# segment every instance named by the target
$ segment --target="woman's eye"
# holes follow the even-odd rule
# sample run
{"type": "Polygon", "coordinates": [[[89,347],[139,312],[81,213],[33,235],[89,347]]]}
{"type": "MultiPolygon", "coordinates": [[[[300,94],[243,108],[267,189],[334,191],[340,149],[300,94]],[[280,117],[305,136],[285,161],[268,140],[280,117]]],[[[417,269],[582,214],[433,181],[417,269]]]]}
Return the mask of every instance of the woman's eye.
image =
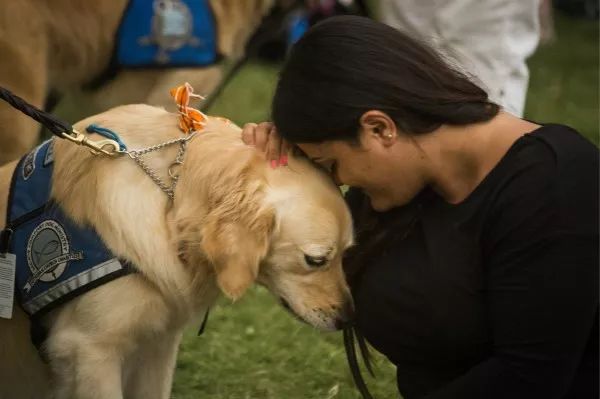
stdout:
{"type": "Polygon", "coordinates": [[[323,256],[324,257],[316,257],[310,256],[305,254],[304,257],[307,264],[312,267],[319,267],[325,265],[327,262],[327,258],[323,256]]]}

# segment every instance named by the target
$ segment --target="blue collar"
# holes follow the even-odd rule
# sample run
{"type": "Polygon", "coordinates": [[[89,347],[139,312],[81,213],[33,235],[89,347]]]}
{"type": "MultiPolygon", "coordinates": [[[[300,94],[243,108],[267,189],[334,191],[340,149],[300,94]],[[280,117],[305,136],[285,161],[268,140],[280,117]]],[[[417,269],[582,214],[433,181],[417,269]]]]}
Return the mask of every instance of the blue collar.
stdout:
{"type": "Polygon", "coordinates": [[[90,227],[83,227],[75,224],[50,197],[53,166],[53,140],[47,140],[21,159],[13,175],[7,211],[7,229],[13,230],[7,250],[16,255],[17,262],[15,288],[18,301],[24,310],[31,316],[39,315],[66,301],[95,287],[132,271],[125,262],[121,262],[106,247],[96,232],[90,227]]]}
{"type": "Polygon", "coordinates": [[[116,52],[117,64],[126,67],[175,66],[205,66],[218,62],[215,20],[208,0],[130,0],[118,32],[118,43],[116,52]]]}

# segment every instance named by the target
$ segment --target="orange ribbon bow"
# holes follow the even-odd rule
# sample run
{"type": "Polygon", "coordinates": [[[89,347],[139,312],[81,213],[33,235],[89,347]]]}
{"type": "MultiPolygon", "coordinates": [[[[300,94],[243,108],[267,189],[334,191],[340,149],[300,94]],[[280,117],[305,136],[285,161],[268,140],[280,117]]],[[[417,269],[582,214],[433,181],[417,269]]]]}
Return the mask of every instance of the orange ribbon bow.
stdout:
{"type": "Polygon", "coordinates": [[[195,131],[200,131],[205,126],[207,118],[205,114],[198,110],[189,106],[190,99],[195,98],[204,99],[203,96],[193,93],[193,88],[187,81],[186,83],[170,90],[171,95],[177,104],[180,116],[179,126],[182,131],[189,134],[195,131]]]}

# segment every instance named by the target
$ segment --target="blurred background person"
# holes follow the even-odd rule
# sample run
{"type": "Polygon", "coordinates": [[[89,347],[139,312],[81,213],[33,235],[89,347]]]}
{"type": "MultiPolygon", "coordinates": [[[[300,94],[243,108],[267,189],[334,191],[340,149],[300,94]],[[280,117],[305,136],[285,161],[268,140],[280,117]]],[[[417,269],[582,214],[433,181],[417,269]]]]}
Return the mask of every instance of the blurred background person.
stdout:
{"type": "Polygon", "coordinates": [[[540,37],[539,8],[541,0],[380,0],[380,19],[385,23],[409,34],[422,38],[455,63],[463,70],[470,71],[484,87],[492,100],[503,106],[508,111],[518,116],[523,116],[529,76],[526,60],[536,50],[540,37]]]}

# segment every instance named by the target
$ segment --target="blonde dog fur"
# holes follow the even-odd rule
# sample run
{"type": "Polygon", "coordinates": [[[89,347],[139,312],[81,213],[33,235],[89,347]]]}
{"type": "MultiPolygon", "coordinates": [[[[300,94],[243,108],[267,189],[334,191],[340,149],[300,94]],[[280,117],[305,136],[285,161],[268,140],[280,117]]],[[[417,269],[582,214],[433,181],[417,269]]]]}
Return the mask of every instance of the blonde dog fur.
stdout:
{"type": "MultiPolygon", "coordinates": [[[[233,300],[239,299],[253,282],[258,282],[285,301],[298,317],[320,329],[333,330],[350,317],[351,299],[341,266],[341,254],[353,241],[350,215],[338,190],[327,176],[304,159],[291,157],[289,166],[272,169],[258,151],[242,143],[238,126],[222,119],[210,117],[205,130],[190,141],[173,203],[129,157],[110,159],[91,155],[87,150],[55,138],[55,167],[52,180],[52,196],[75,222],[93,227],[114,254],[133,263],[138,272],[112,281],[82,295],[44,316],[49,335],[42,348],[49,363],[42,362],[29,337],[29,320],[17,305],[12,320],[0,319],[0,399],[148,399],[169,397],[177,351],[185,325],[201,316],[221,292],[233,300]],[[304,255],[328,258],[325,267],[310,267],[304,255]]],[[[81,131],[92,122],[119,132],[130,148],[141,148],[183,136],[177,127],[177,115],[159,108],[143,105],[130,105],[116,108],[78,123],[76,127],[81,131]]],[[[175,160],[177,147],[147,154],[147,162],[167,180],[167,167],[175,160]]],[[[14,162],[0,168],[0,226],[4,226],[10,178],[15,167],[14,162]]]]}
{"type": "MultiPolygon", "coordinates": [[[[0,85],[7,88],[39,108],[43,107],[50,90],[55,90],[63,94],[78,93],[80,88],[102,73],[108,66],[112,56],[116,34],[128,0],[20,0],[3,2],[0,11],[0,85]]],[[[181,82],[189,81],[199,94],[209,94],[221,81],[223,68],[219,65],[200,68],[179,68],[135,69],[123,70],[111,81],[93,92],[79,93],[76,103],[84,103],[95,112],[102,111],[124,103],[142,103],[167,106],[164,93],[181,82]]],[[[271,9],[275,0],[210,0],[217,25],[217,49],[226,59],[233,60],[240,57],[245,45],[265,14],[271,9]]],[[[39,125],[0,101],[0,165],[18,158],[35,145],[39,135],[39,125]]]]}

